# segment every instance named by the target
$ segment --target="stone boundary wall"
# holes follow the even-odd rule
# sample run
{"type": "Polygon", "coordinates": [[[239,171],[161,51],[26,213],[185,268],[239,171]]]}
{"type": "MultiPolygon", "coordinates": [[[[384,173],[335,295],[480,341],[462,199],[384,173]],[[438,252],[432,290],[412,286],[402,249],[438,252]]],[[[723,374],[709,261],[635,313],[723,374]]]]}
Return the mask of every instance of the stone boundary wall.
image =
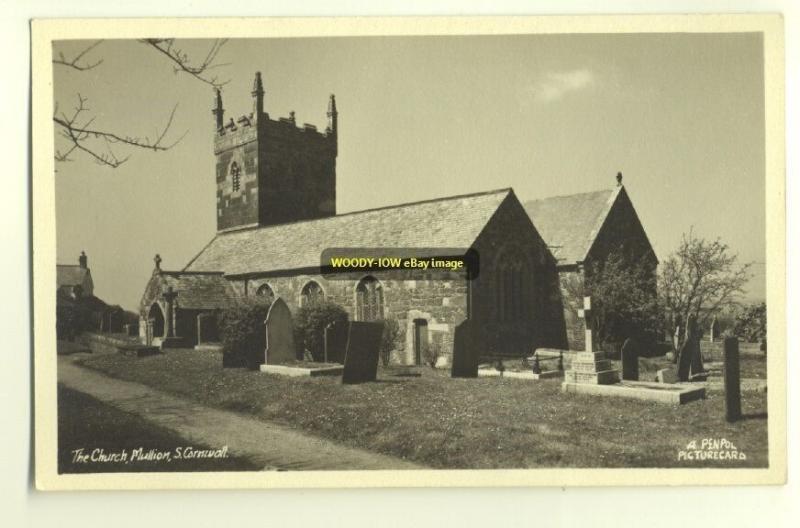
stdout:
{"type": "Polygon", "coordinates": [[[122,345],[139,344],[139,339],[129,337],[122,334],[100,334],[89,332],[85,332],[80,336],[79,341],[86,345],[92,352],[97,354],[118,353],[118,346],[122,345]]]}

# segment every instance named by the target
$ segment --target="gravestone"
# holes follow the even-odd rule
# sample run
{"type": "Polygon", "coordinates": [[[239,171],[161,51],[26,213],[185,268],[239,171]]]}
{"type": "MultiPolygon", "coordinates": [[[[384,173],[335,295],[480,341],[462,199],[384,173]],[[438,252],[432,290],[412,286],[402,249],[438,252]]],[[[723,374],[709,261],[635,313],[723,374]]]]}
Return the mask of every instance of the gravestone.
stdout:
{"type": "Polygon", "coordinates": [[[639,346],[636,340],[632,338],[627,338],[624,343],[621,350],[622,370],[622,380],[629,380],[638,381],[639,377],[639,364],[638,360],[639,354],[639,346]]]}
{"type": "Polygon", "coordinates": [[[709,341],[713,343],[719,337],[720,329],[719,331],[720,325],[715,315],[710,326],[709,341]]]}
{"type": "Polygon", "coordinates": [[[335,322],[325,328],[324,342],[325,350],[325,362],[331,363],[344,363],[349,327],[349,322],[335,322]]]}
{"type": "Polygon", "coordinates": [[[684,342],[679,351],[678,364],[678,377],[680,381],[684,382],[689,380],[690,374],[700,372],[696,369],[702,365],[702,359],[697,359],[700,355],[700,348],[696,317],[693,315],[688,318],[686,329],[686,333],[684,342]]]}
{"type": "Polygon", "coordinates": [[[675,331],[672,337],[673,346],[674,354],[675,359],[677,359],[679,353],[680,343],[680,326],[676,325],[675,331]]]}
{"type": "Polygon", "coordinates": [[[470,320],[466,320],[455,327],[454,339],[453,358],[451,370],[451,377],[456,378],[478,378],[478,368],[481,340],[478,338],[476,325],[470,320]]]}
{"type": "Polygon", "coordinates": [[[677,383],[678,379],[677,371],[673,366],[668,368],[657,370],[657,382],[662,383],[672,384],[677,383]]]}
{"type": "Polygon", "coordinates": [[[380,348],[384,326],[384,322],[350,322],[346,349],[345,353],[342,383],[347,384],[361,383],[376,380],[380,348]]]}
{"type": "Polygon", "coordinates": [[[204,312],[197,315],[197,343],[212,343],[219,342],[220,338],[219,334],[217,317],[216,314],[209,312],[204,312]]]}
{"type": "Polygon", "coordinates": [[[738,339],[734,337],[729,337],[724,340],[724,366],[723,370],[725,397],[726,421],[731,422],[741,419],[741,392],[740,379],[739,346],[738,339]]]}
{"type": "Polygon", "coordinates": [[[265,322],[266,326],[266,337],[265,364],[279,364],[288,362],[296,359],[296,352],[291,312],[283,299],[278,296],[269,308],[265,322]]]}

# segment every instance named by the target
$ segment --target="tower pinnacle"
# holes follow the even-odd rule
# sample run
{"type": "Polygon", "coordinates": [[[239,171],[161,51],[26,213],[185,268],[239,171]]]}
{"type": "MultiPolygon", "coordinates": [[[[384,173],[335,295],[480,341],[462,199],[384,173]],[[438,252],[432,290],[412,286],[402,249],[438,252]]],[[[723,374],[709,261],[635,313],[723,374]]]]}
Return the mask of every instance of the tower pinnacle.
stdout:
{"type": "Polygon", "coordinates": [[[257,122],[264,111],[264,96],[265,92],[263,86],[261,76],[261,72],[256,72],[253,87],[251,94],[254,99],[254,117],[257,122]]]}
{"type": "Polygon", "coordinates": [[[219,88],[215,88],[215,93],[214,108],[212,109],[212,113],[215,117],[216,130],[222,129],[224,125],[224,112],[222,100],[221,91],[219,88]]]}

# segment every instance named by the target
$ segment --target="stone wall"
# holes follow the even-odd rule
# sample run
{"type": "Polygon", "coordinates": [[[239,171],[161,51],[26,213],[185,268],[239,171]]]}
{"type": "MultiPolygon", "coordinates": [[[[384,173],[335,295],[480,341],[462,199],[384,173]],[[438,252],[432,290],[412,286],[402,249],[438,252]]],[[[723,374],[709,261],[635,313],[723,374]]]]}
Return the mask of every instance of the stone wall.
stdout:
{"type": "Polygon", "coordinates": [[[336,136],[319,133],[313,125],[296,126],[294,122],[287,119],[271,120],[266,113],[256,123],[242,122],[235,130],[228,128],[215,136],[216,172],[217,229],[222,230],[251,225],[270,225],[335,215],[336,209],[336,136]],[[238,189],[234,184],[231,169],[233,162],[239,167],[238,189]]]}
{"type": "Polygon", "coordinates": [[[480,274],[472,284],[471,300],[472,306],[472,316],[484,330],[484,335],[489,341],[482,356],[529,356],[538,347],[565,348],[566,341],[562,304],[555,261],[518,200],[512,193],[498,209],[473,246],[478,252],[480,260],[480,274]],[[500,306],[504,301],[502,292],[506,290],[503,285],[509,280],[509,269],[515,265],[525,266],[524,279],[517,284],[523,295],[516,315],[510,318],[503,315],[500,306]]]}
{"type": "MultiPolygon", "coordinates": [[[[384,273],[371,274],[382,284],[384,303],[384,318],[393,318],[398,320],[401,333],[400,342],[394,357],[395,362],[412,365],[415,360],[413,348],[413,327],[415,319],[424,319],[427,323],[429,342],[439,342],[445,359],[440,364],[449,364],[452,353],[454,327],[467,317],[467,300],[468,288],[466,278],[458,275],[442,280],[422,280],[400,279],[395,276],[384,273]]],[[[343,307],[348,313],[351,320],[355,320],[356,308],[356,288],[362,276],[352,276],[345,279],[328,279],[317,274],[303,274],[294,276],[251,279],[234,282],[234,287],[244,295],[253,297],[261,285],[268,284],[276,297],[282,297],[292,312],[296,313],[300,306],[301,290],[310,281],[315,281],[321,286],[326,298],[343,307]]]]}

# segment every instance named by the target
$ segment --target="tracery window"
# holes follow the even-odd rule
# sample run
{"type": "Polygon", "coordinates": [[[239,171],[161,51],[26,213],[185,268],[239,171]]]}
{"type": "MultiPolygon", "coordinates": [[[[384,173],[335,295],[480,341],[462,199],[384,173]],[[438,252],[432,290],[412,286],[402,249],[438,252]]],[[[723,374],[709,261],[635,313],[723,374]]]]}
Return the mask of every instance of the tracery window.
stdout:
{"type": "Polygon", "coordinates": [[[369,276],[361,280],[358,284],[356,290],[356,320],[361,321],[371,321],[382,320],[384,316],[384,304],[383,289],[381,283],[373,277],[369,276]]]}

